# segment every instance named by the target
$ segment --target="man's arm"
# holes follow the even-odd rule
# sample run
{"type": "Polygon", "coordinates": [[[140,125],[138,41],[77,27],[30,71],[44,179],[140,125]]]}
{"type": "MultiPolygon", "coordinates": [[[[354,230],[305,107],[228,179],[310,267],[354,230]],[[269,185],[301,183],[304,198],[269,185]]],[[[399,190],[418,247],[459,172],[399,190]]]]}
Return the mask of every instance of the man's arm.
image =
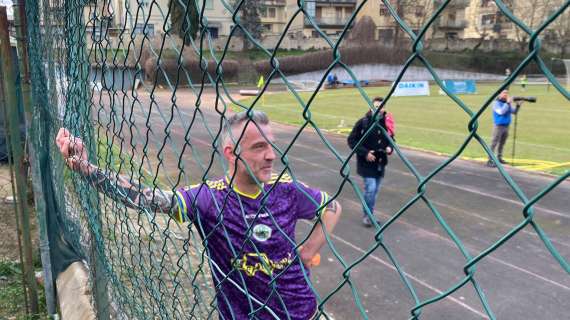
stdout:
{"type": "Polygon", "coordinates": [[[510,101],[504,102],[497,100],[496,100],[494,105],[493,108],[493,109],[497,114],[502,115],[507,114],[505,113],[509,112],[512,107],[510,101]]]}
{"type": "Polygon", "coordinates": [[[324,228],[328,234],[332,234],[335,227],[341,216],[342,209],[339,203],[335,200],[332,200],[326,207],[320,221],[313,230],[308,239],[302,247],[299,253],[302,262],[307,266],[311,266],[311,262],[313,258],[320,250],[326,241],[324,228]]]}
{"type": "Polygon", "coordinates": [[[129,180],[124,176],[105,171],[93,166],[92,173],[86,176],[89,183],[95,187],[99,192],[103,193],[114,200],[122,203],[131,208],[136,209],[148,208],[152,211],[157,212],[169,213],[172,209],[175,214],[178,210],[178,205],[174,198],[174,192],[157,188],[155,189],[142,185],[137,184],[129,180]]]}
{"type": "Polygon", "coordinates": [[[68,167],[86,177],[87,181],[95,187],[101,192],[113,199],[122,203],[131,208],[138,209],[147,208],[153,211],[161,211],[165,213],[178,213],[178,204],[172,191],[151,188],[136,184],[124,176],[102,170],[89,162],[86,149],[81,139],[70,134],[67,129],[61,128],[56,137],[56,143],[68,167]]]}
{"type": "MultiPolygon", "coordinates": [[[[352,149],[354,149],[358,142],[362,137],[361,133],[362,127],[362,121],[358,120],[355,124],[352,130],[347,139],[348,146],[352,149]]],[[[356,153],[362,156],[367,156],[365,155],[369,152],[362,144],[356,148],[356,153]]]]}
{"type": "MultiPolygon", "coordinates": [[[[352,130],[347,139],[348,146],[353,150],[362,137],[361,131],[363,130],[363,120],[358,120],[354,126],[352,130]]],[[[366,160],[373,163],[376,159],[373,150],[369,150],[361,144],[356,149],[356,154],[363,157],[366,157],[366,160]]]]}

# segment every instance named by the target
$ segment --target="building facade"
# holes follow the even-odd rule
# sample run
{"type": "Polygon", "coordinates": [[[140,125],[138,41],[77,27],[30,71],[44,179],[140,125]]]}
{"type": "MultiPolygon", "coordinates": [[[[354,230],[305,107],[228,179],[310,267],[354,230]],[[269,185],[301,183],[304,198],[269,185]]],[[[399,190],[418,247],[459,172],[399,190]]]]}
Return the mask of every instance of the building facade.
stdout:
{"type": "MultiPolygon", "coordinates": [[[[252,1],[262,1],[260,16],[263,32],[260,40],[269,47],[276,44],[282,34],[287,33],[280,47],[301,49],[330,47],[320,35],[316,27],[331,39],[335,40],[347,24],[355,11],[362,4],[363,0],[305,0],[304,5],[304,13],[300,11],[297,0],[248,0],[252,1]]],[[[504,15],[493,0],[452,0],[433,23],[423,38],[428,40],[433,39],[457,40],[466,39],[505,39],[523,43],[529,36],[504,15]]],[[[137,36],[145,33],[150,37],[164,33],[164,20],[168,10],[169,0],[119,0],[97,1],[91,0],[84,8],[84,17],[87,27],[87,41],[102,39],[104,31],[107,39],[117,38],[120,33],[137,36]]],[[[363,16],[369,16],[376,26],[375,40],[387,45],[395,44],[402,39],[411,39],[392,16],[389,8],[381,1],[367,1],[361,8],[350,27],[359,21],[363,16]]],[[[233,1],[206,0],[204,13],[209,33],[216,43],[216,48],[223,48],[234,24],[232,20],[233,1]]],[[[399,15],[413,31],[417,33],[444,1],[440,0],[390,0],[393,11],[399,15]]],[[[562,5],[565,0],[503,0],[510,10],[528,26],[534,29],[549,15],[562,5]]],[[[555,41],[555,32],[546,29],[544,35],[555,41]]],[[[230,49],[239,49],[232,44],[230,49]]]]}
{"type": "MultiPolygon", "coordinates": [[[[522,42],[528,39],[528,35],[520,28],[515,25],[500,9],[494,1],[488,0],[471,0],[470,5],[467,9],[466,15],[469,22],[464,33],[464,38],[505,39],[522,42]]],[[[503,1],[512,13],[527,26],[535,30],[548,16],[553,14],[564,2],[564,0],[505,0],[503,1]]],[[[559,17],[552,27],[556,28],[564,19],[568,19],[568,11],[566,14],[559,17]]],[[[547,29],[544,34],[548,39],[552,30],[547,29]]]]}

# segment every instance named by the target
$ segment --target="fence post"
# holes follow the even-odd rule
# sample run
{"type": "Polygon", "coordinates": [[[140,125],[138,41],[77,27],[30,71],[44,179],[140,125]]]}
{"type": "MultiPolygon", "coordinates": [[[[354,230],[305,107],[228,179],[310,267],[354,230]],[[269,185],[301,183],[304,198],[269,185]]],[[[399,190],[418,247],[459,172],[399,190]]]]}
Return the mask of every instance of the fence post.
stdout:
{"type": "Polygon", "coordinates": [[[25,7],[25,2],[20,0],[13,0],[14,20],[19,59],[22,98],[25,115],[26,132],[29,154],[28,154],[32,178],[32,184],[39,230],[40,246],[40,253],[44,276],[44,287],[46,302],[46,308],[49,316],[53,318],[58,318],[56,305],[54,280],[52,270],[51,257],[47,225],[47,211],[42,187],[43,181],[35,146],[31,138],[33,133],[32,126],[32,120],[31,83],[29,69],[29,57],[27,45],[27,23],[25,7]]]}
{"type": "Polygon", "coordinates": [[[8,114],[9,114],[8,125],[10,131],[11,147],[11,155],[15,168],[16,185],[18,193],[17,197],[20,221],[20,225],[22,229],[22,239],[24,258],[24,264],[22,267],[26,282],[25,289],[25,293],[27,294],[30,307],[30,311],[33,315],[38,313],[38,306],[37,287],[34,274],[31,235],[30,231],[27,183],[27,167],[25,163],[22,139],[19,128],[20,123],[19,106],[16,83],[17,79],[13,65],[9,34],[9,28],[7,16],[6,7],[0,7],[0,55],[3,73],[2,71],[4,93],[8,114]]]}
{"type": "MultiPolygon", "coordinates": [[[[11,147],[7,119],[8,119],[8,115],[6,103],[4,95],[4,89],[3,78],[0,76],[0,110],[3,120],[2,128],[4,131],[4,137],[6,144],[6,152],[8,152],[8,160],[10,175],[10,181],[13,198],[14,198],[13,205],[16,226],[17,242],[20,265],[24,265],[21,234],[22,234],[20,223],[18,203],[15,200],[17,195],[13,160],[10,155],[11,151],[11,147]]],[[[24,294],[24,302],[27,314],[29,312],[28,294],[24,294]]],[[[22,272],[22,286],[25,287],[26,283],[25,274],[22,272]]],[[[0,63],[0,74],[2,74],[2,66],[0,63]]]]}

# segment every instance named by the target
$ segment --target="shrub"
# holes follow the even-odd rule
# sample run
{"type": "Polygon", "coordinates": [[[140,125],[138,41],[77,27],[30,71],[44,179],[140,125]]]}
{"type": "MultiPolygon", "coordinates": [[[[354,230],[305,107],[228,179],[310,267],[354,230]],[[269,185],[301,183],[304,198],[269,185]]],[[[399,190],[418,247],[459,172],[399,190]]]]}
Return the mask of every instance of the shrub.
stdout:
{"type": "MultiPolygon", "coordinates": [[[[178,86],[185,86],[189,85],[188,76],[193,83],[200,82],[204,74],[200,67],[200,63],[198,59],[184,59],[180,65],[177,58],[167,58],[161,59],[160,68],[157,65],[156,58],[148,58],[143,66],[146,81],[154,82],[156,80],[158,84],[166,84],[168,79],[171,83],[175,83],[178,77],[178,72],[180,72],[178,86]]],[[[237,77],[239,65],[236,61],[230,60],[224,60],[222,64],[223,76],[223,80],[228,81],[235,80],[237,77]]],[[[206,71],[214,80],[216,77],[216,65],[213,60],[209,60],[206,71]]],[[[206,80],[206,83],[210,81],[206,80]]]]}
{"type": "MultiPolygon", "coordinates": [[[[341,61],[348,65],[353,65],[373,63],[400,64],[411,53],[405,49],[393,49],[378,45],[371,45],[369,46],[340,48],[341,61]]],[[[277,59],[279,64],[279,69],[286,74],[295,74],[326,69],[333,61],[333,50],[322,50],[324,51],[313,52],[298,56],[290,56],[277,59]]],[[[259,74],[267,74],[273,69],[270,64],[270,61],[266,60],[255,63],[255,67],[259,74]]]]}

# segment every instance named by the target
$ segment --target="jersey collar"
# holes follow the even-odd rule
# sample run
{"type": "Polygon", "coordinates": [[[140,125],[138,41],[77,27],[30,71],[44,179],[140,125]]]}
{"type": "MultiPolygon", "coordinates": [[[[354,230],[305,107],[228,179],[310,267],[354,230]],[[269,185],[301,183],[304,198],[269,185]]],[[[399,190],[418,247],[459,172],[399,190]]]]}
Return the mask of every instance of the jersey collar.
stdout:
{"type": "MultiPolygon", "coordinates": [[[[238,188],[235,184],[233,185],[231,185],[232,190],[236,192],[238,194],[245,197],[253,199],[257,199],[258,197],[261,193],[264,186],[263,182],[261,185],[261,187],[257,192],[252,194],[253,193],[249,193],[243,192],[240,190],[238,188]]],[[[225,179],[228,186],[230,186],[230,180],[228,176],[225,176],[225,179]]]]}

